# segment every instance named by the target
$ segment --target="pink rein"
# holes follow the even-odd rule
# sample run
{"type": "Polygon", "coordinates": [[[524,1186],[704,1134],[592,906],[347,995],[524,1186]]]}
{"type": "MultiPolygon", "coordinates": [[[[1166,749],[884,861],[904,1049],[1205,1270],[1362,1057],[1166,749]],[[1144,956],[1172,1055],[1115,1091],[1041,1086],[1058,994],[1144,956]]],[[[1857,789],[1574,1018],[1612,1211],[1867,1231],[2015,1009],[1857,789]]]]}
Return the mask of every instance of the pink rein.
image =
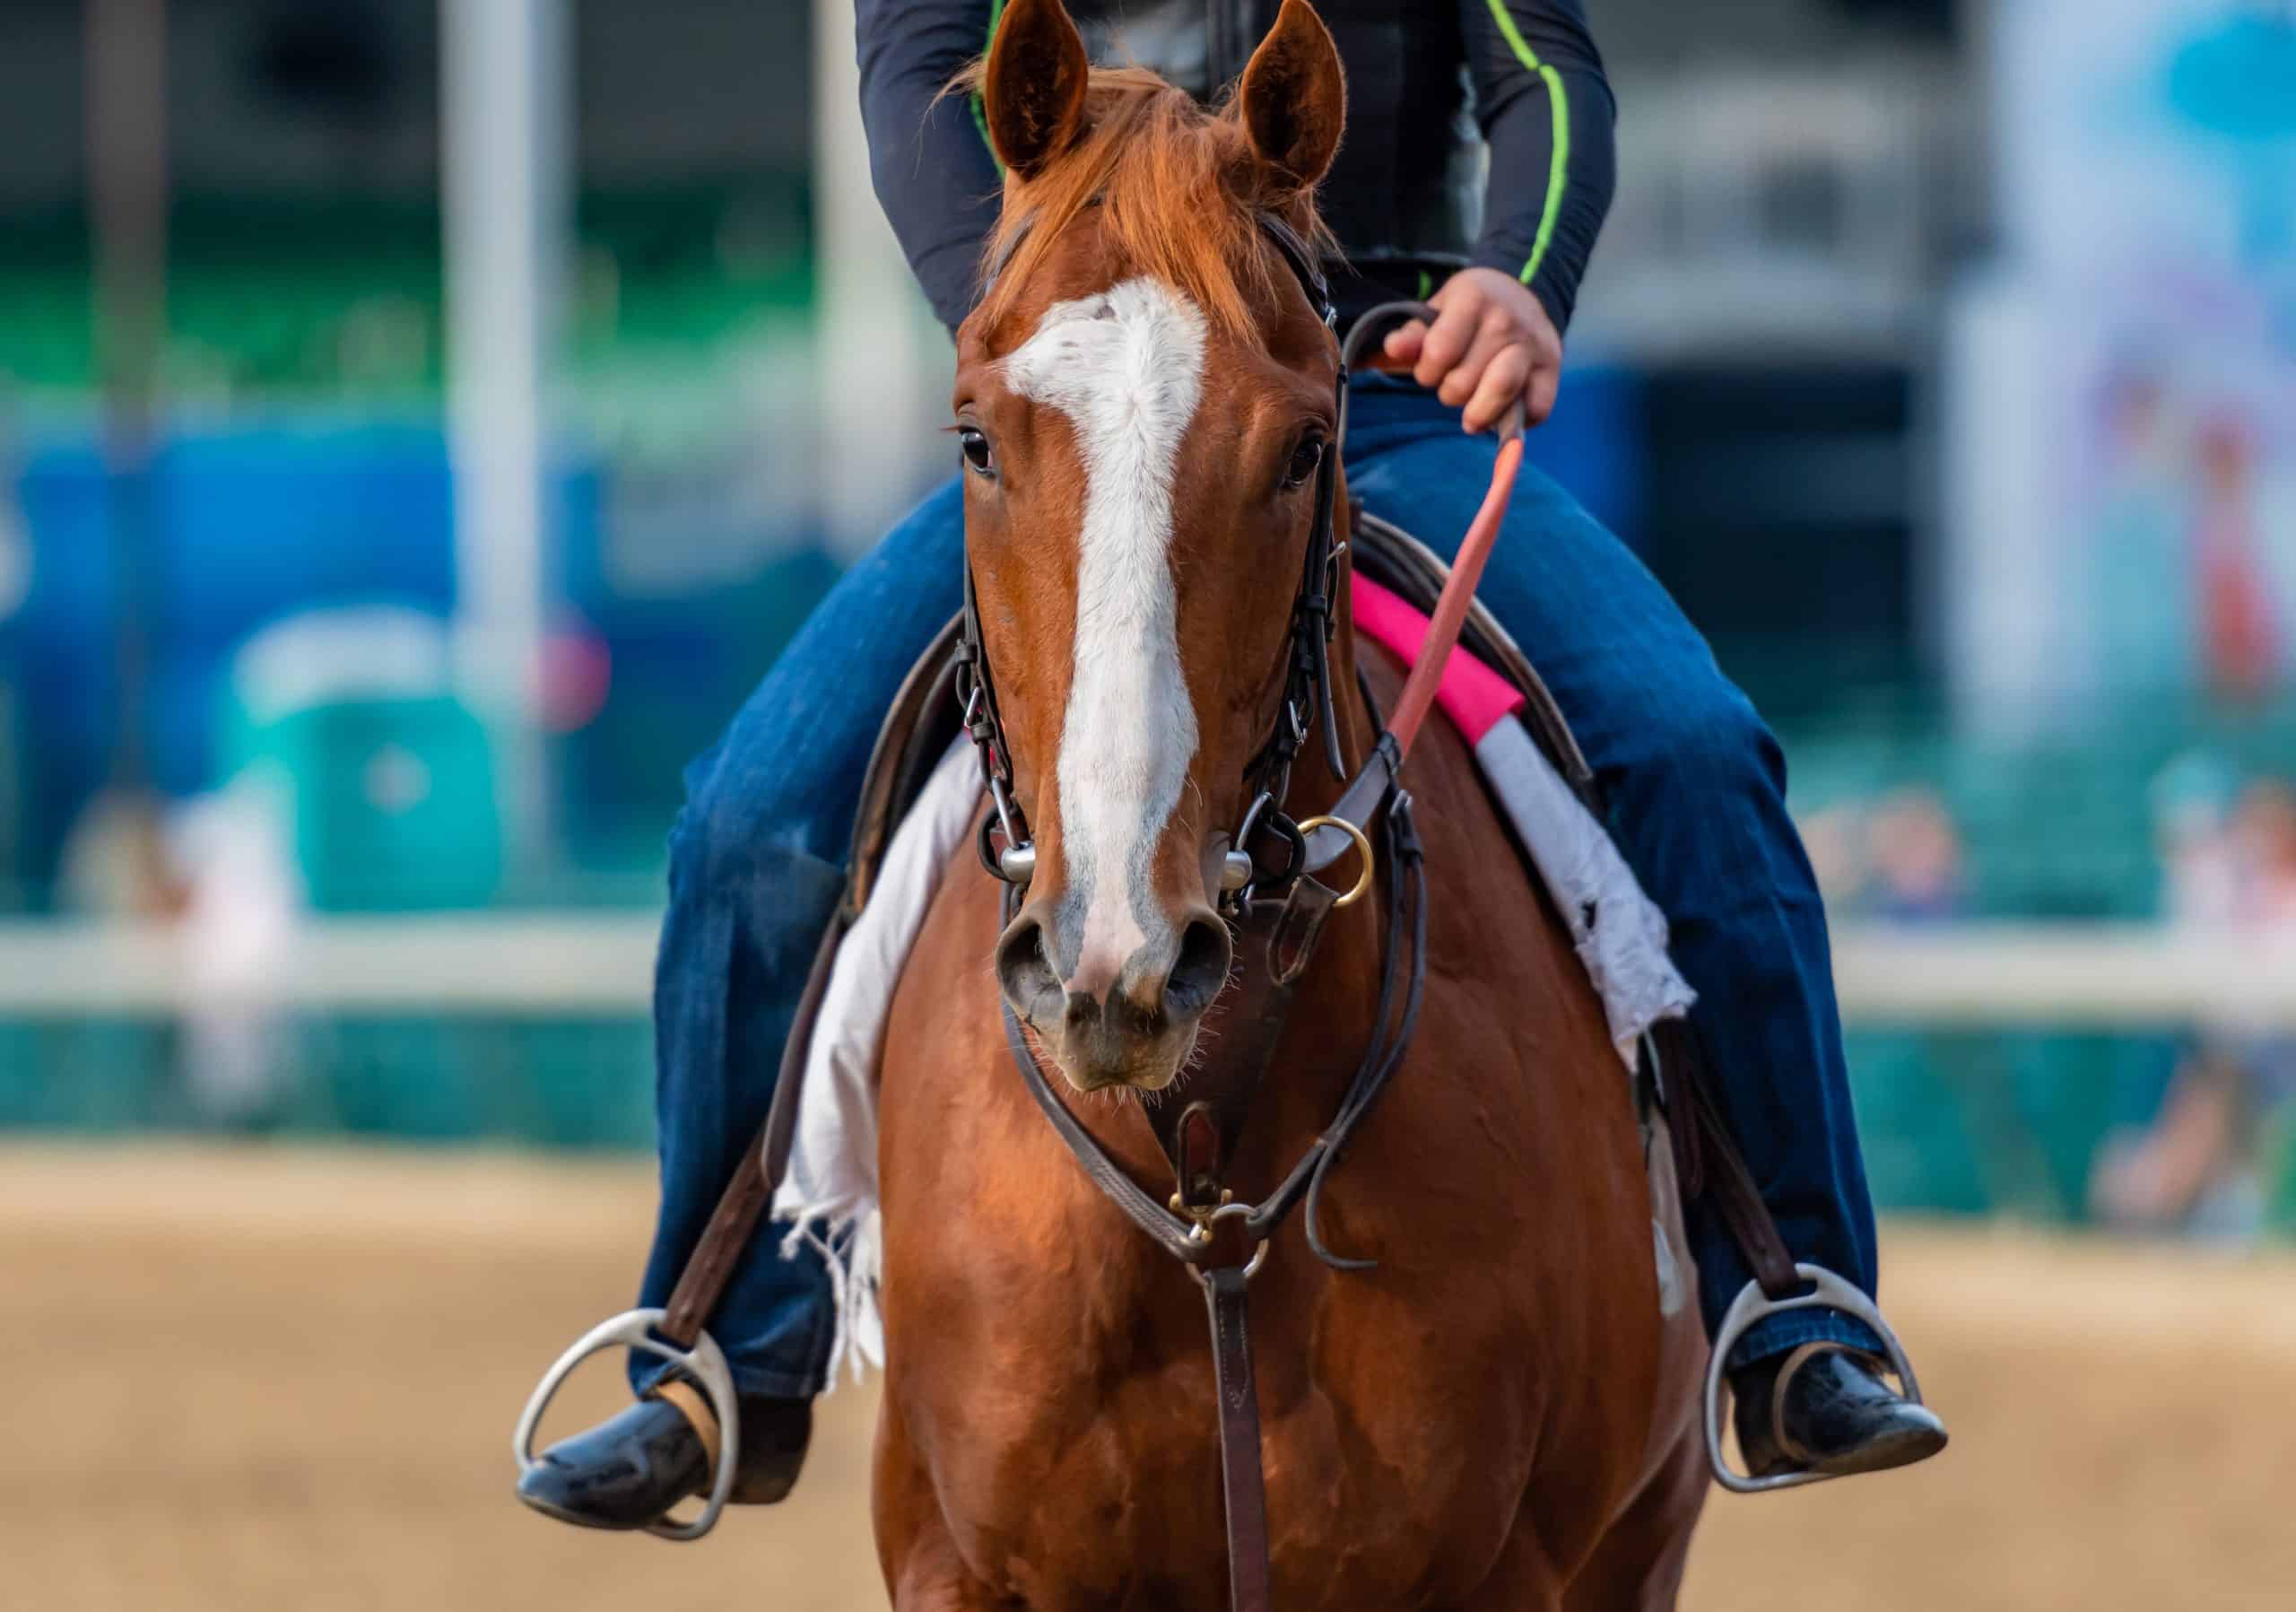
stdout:
{"type": "Polygon", "coordinates": [[[1523,440],[1518,431],[1501,441],[1490,487],[1481,508],[1461,543],[1448,579],[1440,596],[1387,726],[1401,753],[1407,754],[1445,679],[1445,673],[1487,560],[1507,511],[1523,454],[1523,440]]]}

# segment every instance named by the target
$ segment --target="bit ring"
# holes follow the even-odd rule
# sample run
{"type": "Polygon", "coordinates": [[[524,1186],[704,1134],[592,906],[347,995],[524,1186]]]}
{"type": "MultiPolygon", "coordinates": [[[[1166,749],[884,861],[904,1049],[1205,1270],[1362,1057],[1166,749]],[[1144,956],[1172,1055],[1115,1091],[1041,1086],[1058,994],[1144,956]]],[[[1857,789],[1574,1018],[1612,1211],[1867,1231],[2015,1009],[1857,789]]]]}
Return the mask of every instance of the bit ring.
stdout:
{"type": "Polygon", "coordinates": [[[1302,837],[1321,827],[1331,826],[1342,831],[1352,840],[1361,859],[1361,871],[1354,885],[1334,902],[1335,910],[1350,907],[1368,893],[1373,878],[1374,855],[1371,844],[1362,829],[1344,818],[1326,815],[1314,816],[1299,822],[1296,826],[1302,837]]]}

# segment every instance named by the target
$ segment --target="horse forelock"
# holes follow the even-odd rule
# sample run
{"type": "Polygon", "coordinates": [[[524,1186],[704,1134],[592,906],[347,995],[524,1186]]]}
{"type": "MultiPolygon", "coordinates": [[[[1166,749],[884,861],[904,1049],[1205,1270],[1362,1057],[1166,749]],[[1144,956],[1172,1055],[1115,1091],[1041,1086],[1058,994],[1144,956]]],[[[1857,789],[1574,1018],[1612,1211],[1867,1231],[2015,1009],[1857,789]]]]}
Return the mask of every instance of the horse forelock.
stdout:
{"type": "MultiPolygon", "coordinates": [[[[1083,132],[1075,145],[1031,179],[1008,173],[1000,213],[985,249],[986,292],[977,317],[987,325],[1002,324],[1022,307],[1028,284],[1064,230],[1090,211],[1104,248],[1127,273],[1161,279],[1187,297],[1222,336],[1263,345],[1267,310],[1290,275],[1257,222],[1262,212],[1275,213],[1317,253],[1337,251],[1309,192],[1283,184],[1257,157],[1234,102],[1211,111],[1152,72],[1135,68],[1095,68],[1090,75],[1083,132]]],[[[983,69],[978,63],[951,84],[952,91],[978,92],[983,69]]]]}

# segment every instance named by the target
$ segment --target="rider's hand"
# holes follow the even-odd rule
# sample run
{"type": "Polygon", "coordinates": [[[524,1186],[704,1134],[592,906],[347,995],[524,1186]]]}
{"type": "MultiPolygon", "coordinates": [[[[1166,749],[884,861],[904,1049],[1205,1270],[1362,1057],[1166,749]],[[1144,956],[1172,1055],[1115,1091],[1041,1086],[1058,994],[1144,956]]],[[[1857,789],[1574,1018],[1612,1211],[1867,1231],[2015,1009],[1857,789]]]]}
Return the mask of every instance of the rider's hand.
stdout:
{"type": "Polygon", "coordinates": [[[1431,327],[1417,319],[1404,325],[1386,337],[1384,353],[1391,366],[1410,369],[1419,384],[1433,388],[1447,405],[1464,408],[1464,427],[1472,433],[1491,428],[1518,396],[1525,398],[1527,425],[1535,426],[1546,420],[1556,400],[1562,343],[1541,302],[1526,285],[1498,270],[1477,266],[1457,271],[1429,301],[1439,314],[1431,327]]]}

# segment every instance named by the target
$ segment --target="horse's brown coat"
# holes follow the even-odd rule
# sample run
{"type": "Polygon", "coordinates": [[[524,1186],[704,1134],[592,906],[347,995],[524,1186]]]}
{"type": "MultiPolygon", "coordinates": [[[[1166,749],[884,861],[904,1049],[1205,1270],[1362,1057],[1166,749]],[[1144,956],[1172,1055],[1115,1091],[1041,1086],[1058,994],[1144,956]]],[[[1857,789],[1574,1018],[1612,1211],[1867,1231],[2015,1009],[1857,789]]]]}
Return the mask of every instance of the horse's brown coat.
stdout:
{"type": "MultiPolygon", "coordinates": [[[[1323,1226],[1336,1249],[1380,1261],[1371,1272],[1335,1273],[1310,1256],[1296,1216],[1277,1238],[1252,1293],[1277,1604],[1283,1608],[1604,1608],[1670,1606],[1706,1479],[1691,1415],[1701,1350],[1692,1306],[1662,1320],[1652,1268],[1649,1196],[1625,1080],[1593,994],[1454,731],[1428,728],[1405,770],[1428,853],[1428,1003],[1408,1061],[1333,1176],[1323,1226]]],[[[944,884],[896,996],[880,1079],[887,1384],[874,1507],[883,1568],[897,1609],[1217,1608],[1225,1602],[1224,1536],[1205,1306],[1194,1282],[1094,1189],[1035,1110],[1005,1052],[992,956],[1001,887],[972,873],[970,851],[944,884]]],[[[1298,294],[1261,293],[1256,340],[1218,331],[1176,499],[1179,641],[1201,733],[1187,797],[1154,858],[1159,900],[1205,899],[1205,835],[1235,821],[1243,765],[1265,732],[1305,528],[1297,501],[1266,495],[1302,422],[1329,413],[1330,344],[1298,294]]],[[[1061,736],[1080,484],[1062,425],[994,396],[993,357],[1025,336],[1035,312],[1137,271],[1081,215],[961,343],[961,394],[995,423],[1007,480],[969,502],[969,536],[1024,805],[1039,834],[1039,878],[1058,878],[1058,821],[1045,780],[1061,736]]],[[[1230,1176],[1239,1198],[1263,1197],[1330,1117],[1371,1031],[1382,917],[1372,901],[1336,915],[1300,994],[1230,1176]]],[[[1336,75],[1300,65],[1326,36],[1302,0],[1287,0],[1273,46],[1290,54],[1280,80],[1317,99],[1273,128],[1336,118],[1336,75]]],[[[1169,1175],[1133,1095],[1069,1096],[1068,1102],[1143,1182],[1169,1175]]],[[[1373,736],[1354,693],[1354,642],[1344,622],[1334,660],[1354,759],[1373,736]]],[[[1304,816],[1337,795],[1309,752],[1289,805],[1304,816]]],[[[1017,0],[1005,13],[1042,39],[1058,0],[1017,0]]],[[[1213,1008],[1198,1056],[1221,1058],[1222,1008],[1213,1008]]],[[[1060,128],[1064,109],[1035,104],[1028,127],[1060,128]]],[[[1268,172],[1270,192],[1295,191],[1300,175],[1268,172]]]]}

